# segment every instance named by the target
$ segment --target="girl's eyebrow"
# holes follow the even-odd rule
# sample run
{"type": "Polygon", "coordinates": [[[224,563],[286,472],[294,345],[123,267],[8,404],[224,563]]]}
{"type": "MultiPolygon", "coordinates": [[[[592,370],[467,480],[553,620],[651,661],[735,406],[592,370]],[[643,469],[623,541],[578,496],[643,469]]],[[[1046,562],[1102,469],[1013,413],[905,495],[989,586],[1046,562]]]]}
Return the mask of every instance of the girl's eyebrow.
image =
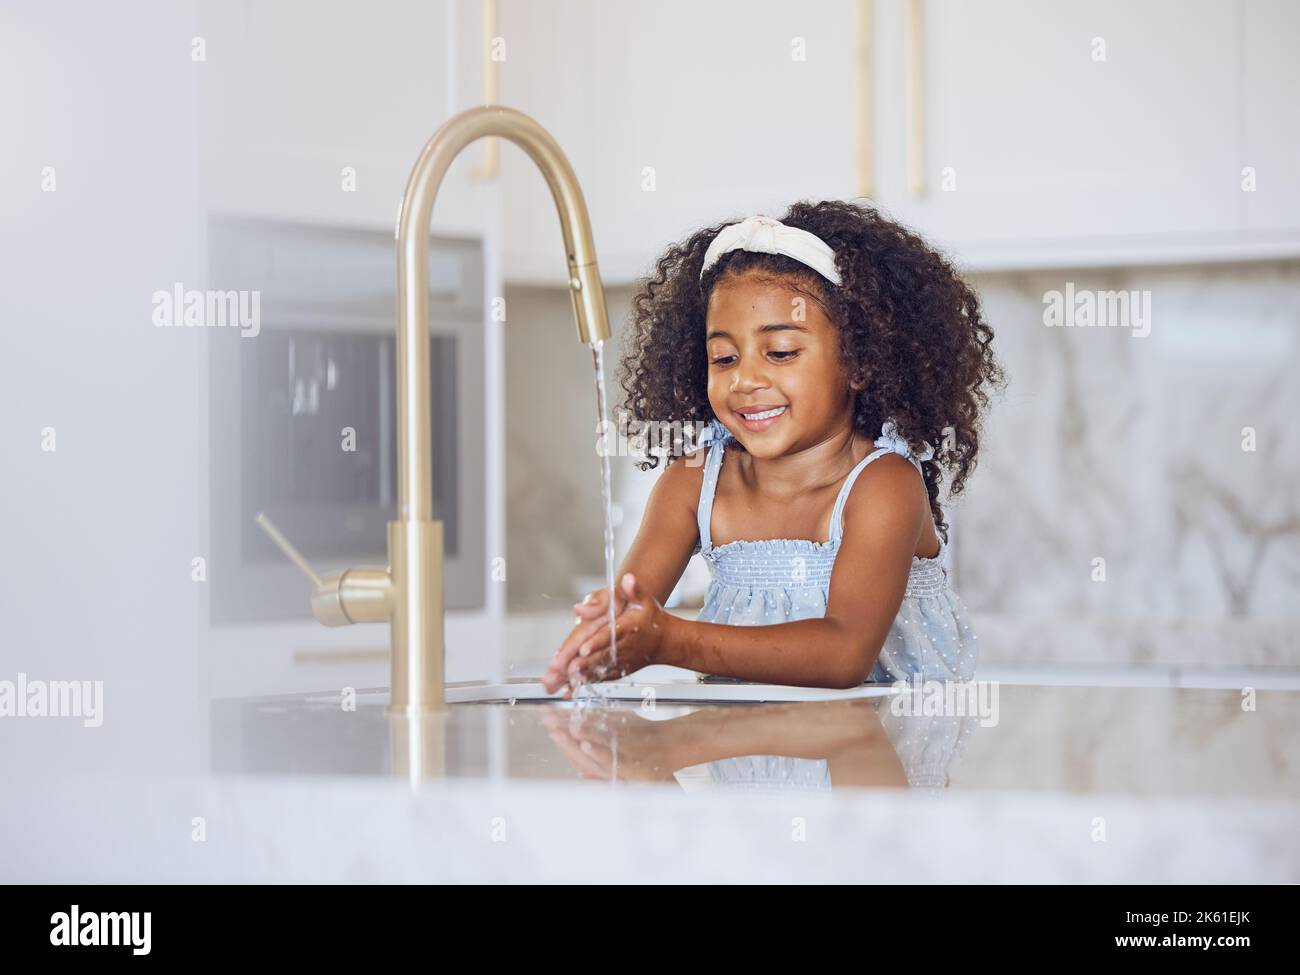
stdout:
{"type": "MultiPolygon", "coordinates": [[[[778,323],[768,323],[761,326],[756,330],[763,333],[790,330],[796,330],[810,334],[810,330],[798,324],[785,322],[778,323]]],[[[731,339],[732,337],[728,332],[718,329],[714,329],[709,331],[706,337],[706,341],[716,338],[722,338],[731,339]]]]}

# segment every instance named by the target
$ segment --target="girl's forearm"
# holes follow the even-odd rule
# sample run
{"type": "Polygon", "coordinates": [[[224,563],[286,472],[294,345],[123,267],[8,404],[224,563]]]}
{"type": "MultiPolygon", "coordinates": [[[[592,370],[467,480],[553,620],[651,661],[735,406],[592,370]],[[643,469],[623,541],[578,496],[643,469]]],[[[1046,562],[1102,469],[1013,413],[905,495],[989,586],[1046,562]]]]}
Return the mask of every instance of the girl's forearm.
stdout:
{"type": "Polygon", "coordinates": [[[848,749],[870,747],[877,738],[887,737],[871,702],[863,700],[834,702],[829,710],[825,702],[796,704],[803,712],[790,709],[783,713],[780,705],[768,705],[764,708],[718,708],[701,710],[666,723],[665,734],[670,729],[676,730],[674,753],[680,763],[679,768],[715,760],[748,755],[776,755],[814,760],[826,759],[828,755],[848,749]],[[852,709],[847,711],[837,705],[850,705],[852,709]]]}
{"type": "Polygon", "coordinates": [[[818,618],[761,626],[742,626],[691,621],[672,616],[660,662],[701,672],[732,677],[753,682],[812,687],[847,688],[865,682],[879,652],[878,646],[873,652],[864,646],[860,634],[849,633],[834,619],[818,618]]]}

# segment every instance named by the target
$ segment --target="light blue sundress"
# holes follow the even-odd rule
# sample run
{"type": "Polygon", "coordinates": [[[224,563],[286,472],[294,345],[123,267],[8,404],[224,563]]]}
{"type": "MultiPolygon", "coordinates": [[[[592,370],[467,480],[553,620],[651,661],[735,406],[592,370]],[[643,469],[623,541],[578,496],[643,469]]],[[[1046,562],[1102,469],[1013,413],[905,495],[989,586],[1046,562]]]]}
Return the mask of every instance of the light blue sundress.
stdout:
{"type": "MultiPolygon", "coordinates": [[[[890,422],[885,423],[874,451],[857,464],[845,480],[833,507],[829,541],[819,542],[803,539],[736,540],[714,548],[711,542],[710,523],[717,482],[728,443],[736,438],[716,419],[711,422],[712,440],[707,457],[698,507],[699,540],[694,551],[706,559],[712,579],[698,621],[736,625],[767,625],[825,616],[831,573],[842,537],[842,512],[853,483],[869,463],[891,451],[907,458],[921,471],[920,461],[931,457],[929,450],[918,459],[890,422]]],[[[934,558],[914,557],[903,599],[867,683],[892,683],[898,680],[973,680],[979,651],[967,609],[952,588],[945,563],[948,545],[939,537],[940,550],[934,558]]]]}

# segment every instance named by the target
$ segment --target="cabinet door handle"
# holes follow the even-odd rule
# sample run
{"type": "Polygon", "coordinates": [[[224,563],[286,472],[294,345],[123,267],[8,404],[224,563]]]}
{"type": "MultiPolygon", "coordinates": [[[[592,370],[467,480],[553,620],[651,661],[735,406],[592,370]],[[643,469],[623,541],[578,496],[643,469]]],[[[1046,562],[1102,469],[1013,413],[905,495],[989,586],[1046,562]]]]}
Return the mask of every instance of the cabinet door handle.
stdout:
{"type": "Polygon", "coordinates": [[[916,198],[926,194],[925,164],[924,21],[923,0],[907,0],[905,32],[906,70],[905,87],[906,109],[906,169],[908,191],[916,198]]]}
{"type": "Polygon", "coordinates": [[[872,67],[871,61],[874,19],[874,0],[856,0],[856,97],[857,101],[856,152],[857,197],[874,198],[874,131],[873,92],[871,83],[872,67]]]}
{"type": "MultiPolygon", "coordinates": [[[[497,35],[497,0],[481,0],[483,13],[482,22],[483,31],[482,46],[483,65],[482,69],[483,91],[483,103],[490,106],[498,103],[499,91],[498,62],[492,58],[494,40],[497,35]]],[[[499,140],[495,137],[483,138],[484,148],[482,163],[474,172],[474,176],[483,180],[491,180],[496,178],[498,171],[498,156],[499,140]]]]}

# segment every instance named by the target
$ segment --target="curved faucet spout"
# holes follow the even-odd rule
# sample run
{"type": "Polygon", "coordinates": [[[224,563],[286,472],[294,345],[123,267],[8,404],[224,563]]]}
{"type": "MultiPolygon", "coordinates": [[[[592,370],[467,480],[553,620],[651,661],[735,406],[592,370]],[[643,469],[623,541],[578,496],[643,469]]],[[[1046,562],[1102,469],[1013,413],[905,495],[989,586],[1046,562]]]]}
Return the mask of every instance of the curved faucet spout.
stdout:
{"type": "Polygon", "coordinates": [[[601,342],[610,336],[604,295],[585,200],[572,168],[555,139],[531,116],[503,106],[484,106],[461,112],[442,125],[424,146],[409,178],[401,209],[398,230],[398,333],[399,467],[399,516],[417,520],[432,518],[431,471],[428,422],[430,408],[428,346],[428,240],[434,201],[448,168],[462,150],[477,139],[489,136],[504,137],[522,148],[542,172],[558,209],[568,269],[568,281],[580,342],[601,342]]]}
{"type": "Polygon", "coordinates": [[[607,313],[586,204],[573,170],[554,138],[530,116],[503,106],[486,106],[468,110],[446,121],[426,143],[411,173],[402,203],[397,234],[398,266],[397,374],[398,520],[389,524],[389,593],[392,657],[391,710],[410,713],[444,706],[443,534],[441,522],[433,521],[431,409],[428,304],[428,245],[433,203],[451,162],[469,144],[484,136],[498,136],[516,143],[533,161],[544,175],[558,209],[568,268],[568,283],[580,341],[594,344],[610,337],[607,313]]]}

